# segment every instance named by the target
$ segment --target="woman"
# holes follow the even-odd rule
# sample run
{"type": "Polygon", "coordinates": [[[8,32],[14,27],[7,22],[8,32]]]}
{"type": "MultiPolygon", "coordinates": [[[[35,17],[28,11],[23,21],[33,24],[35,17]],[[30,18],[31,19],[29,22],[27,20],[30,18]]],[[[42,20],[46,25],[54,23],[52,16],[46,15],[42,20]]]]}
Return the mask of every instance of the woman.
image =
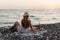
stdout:
{"type": "Polygon", "coordinates": [[[19,22],[16,21],[12,27],[1,32],[2,33],[7,33],[11,32],[9,33],[17,32],[18,31],[17,27],[18,29],[18,26],[20,26],[19,22]]]}
{"type": "Polygon", "coordinates": [[[31,24],[31,20],[29,20],[29,16],[28,12],[25,12],[23,16],[23,19],[21,21],[21,25],[19,29],[21,29],[18,31],[23,32],[24,32],[28,30],[30,26],[32,32],[34,32],[34,31],[31,24]]]}
{"type": "Polygon", "coordinates": [[[20,26],[19,22],[17,20],[14,25],[9,29],[11,32],[14,32],[19,31],[17,30],[18,26],[20,26]]]}

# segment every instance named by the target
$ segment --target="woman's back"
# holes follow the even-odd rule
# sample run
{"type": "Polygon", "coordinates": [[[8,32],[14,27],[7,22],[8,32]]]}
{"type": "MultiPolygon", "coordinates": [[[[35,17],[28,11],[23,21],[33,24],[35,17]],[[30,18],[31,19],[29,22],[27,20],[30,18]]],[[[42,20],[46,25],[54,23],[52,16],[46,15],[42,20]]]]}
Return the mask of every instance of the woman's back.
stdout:
{"type": "Polygon", "coordinates": [[[28,12],[25,12],[23,16],[23,19],[21,20],[21,24],[24,29],[27,29],[29,26],[31,29],[31,31],[33,31],[32,24],[31,26],[31,21],[29,20],[29,16],[28,12]]]}
{"type": "Polygon", "coordinates": [[[21,23],[24,28],[28,28],[30,23],[29,24],[29,20],[24,20],[24,18],[21,22],[21,23]]]}

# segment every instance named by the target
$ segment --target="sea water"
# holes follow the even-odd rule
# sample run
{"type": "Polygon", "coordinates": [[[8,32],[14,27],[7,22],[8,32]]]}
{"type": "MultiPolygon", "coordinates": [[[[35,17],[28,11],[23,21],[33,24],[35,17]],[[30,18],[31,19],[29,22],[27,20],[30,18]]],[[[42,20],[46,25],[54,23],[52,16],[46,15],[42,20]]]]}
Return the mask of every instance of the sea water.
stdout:
{"type": "Polygon", "coordinates": [[[9,26],[10,24],[10,26],[14,24],[14,22],[19,21],[20,22],[23,17],[24,12],[28,12],[29,13],[32,25],[39,24],[39,22],[42,24],[47,24],[60,22],[60,10],[56,9],[53,10],[49,9],[0,9],[0,27],[7,26],[9,26]]]}

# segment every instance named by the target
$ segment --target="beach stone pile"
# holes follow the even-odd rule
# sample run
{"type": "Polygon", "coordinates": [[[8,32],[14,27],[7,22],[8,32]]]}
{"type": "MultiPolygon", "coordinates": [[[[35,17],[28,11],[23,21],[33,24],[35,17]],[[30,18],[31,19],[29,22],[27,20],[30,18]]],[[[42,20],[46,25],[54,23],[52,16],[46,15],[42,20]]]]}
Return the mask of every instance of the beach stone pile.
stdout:
{"type": "MultiPolygon", "coordinates": [[[[0,30],[0,40],[33,40],[33,37],[34,37],[35,40],[60,40],[60,23],[55,23],[53,24],[41,24],[41,28],[42,27],[47,30],[47,33],[41,34],[44,36],[39,36],[39,38],[36,34],[36,36],[32,36],[27,37],[19,35],[18,34],[20,33],[13,32],[15,33],[11,33],[7,31],[5,32],[2,31],[10,29],[8,28],[1,27],[0,30]],[[23,38],[24,37],[26,38],[23,38]],[[29,39],[30,38],[32,39],[29,39]]],[[[33,26],[37,26],[39,25],[35,25],[33,26]]]]}
{"type": "Polygon", "coordinates": [[[48,24],[40,25],[45,29],[47,29],[47,33],[48,31],[47,35],[49,39],[50,40],[60,40],[60,23],[57,23],[53,24],[48,24]]]}
{"type": "Polygon", "coordinates": [[[20,33],[19,32],[14,32],[14,33],[12,33],[8,30],[10,28],[10,26],[7,27],[2,27],[0,28],[0,40],[42,40],[43,39],[43,40],[47,38],[44,38],[44,36],[47,33],[47,30],[42,30],[42,31],[36,31],[33,33],[30,30],[28,32],[20,33]],[[43,38],[44,38],[44,39],[43,38]]]}

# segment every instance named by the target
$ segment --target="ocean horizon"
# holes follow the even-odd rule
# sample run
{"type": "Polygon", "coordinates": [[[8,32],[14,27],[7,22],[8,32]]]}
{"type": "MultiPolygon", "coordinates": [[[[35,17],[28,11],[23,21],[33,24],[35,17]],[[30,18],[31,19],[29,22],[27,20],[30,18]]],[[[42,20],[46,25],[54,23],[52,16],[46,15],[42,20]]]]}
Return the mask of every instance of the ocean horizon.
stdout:
{"type": "Polygon", "coordinates": [[[5,26],[13,25],[15,21],[16,23],[16,21],[20,22],[23,16],[24,12],[28,12],[29,13],[32,24],[33,25],[38,25],[39,23],[42,24],[49,24],[56,23],[60,22],[60,10],[58,9],[50,10],[52,9],[0,9],[0,27],[5,26]]]}

